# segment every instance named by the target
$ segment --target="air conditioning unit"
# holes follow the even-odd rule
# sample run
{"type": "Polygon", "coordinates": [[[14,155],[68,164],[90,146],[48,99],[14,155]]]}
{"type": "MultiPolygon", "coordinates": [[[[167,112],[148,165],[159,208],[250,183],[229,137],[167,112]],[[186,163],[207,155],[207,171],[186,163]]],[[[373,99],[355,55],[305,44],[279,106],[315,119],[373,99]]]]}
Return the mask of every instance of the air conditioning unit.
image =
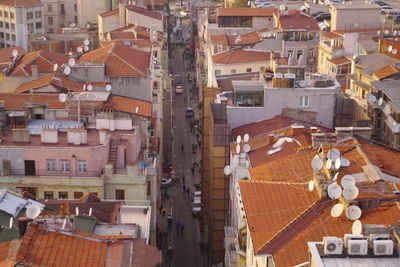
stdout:
{"type": "Polygon", "coordinates": [[[368,241],[366,240],[348,240],[347,249],[347,253],[350,255],[367,255],[368,251],[368,241]]]}
{"type": "Polygon", "coordinates": [[[343,250],[343,241],[341,238],[335,237],[323,237],[324,254],[329,255],[335,255],[342,254],[343,250]]]}
{"type": "Polygon", "coordinates": [[[373,243],[373,247],[374,255],[392,255],[393,253],[393,246],[394,248],[393,240],[374,240],[373,243]]]}
{"type": "Polygon", "coordinates": [[[366,237],[365,237],[361,234],[345,234],[344,237],[344,247],[347,248],[348,246],[348,241],[354,239],[358,239],[356,240],[362,239],[366,239],[366,237]]]}

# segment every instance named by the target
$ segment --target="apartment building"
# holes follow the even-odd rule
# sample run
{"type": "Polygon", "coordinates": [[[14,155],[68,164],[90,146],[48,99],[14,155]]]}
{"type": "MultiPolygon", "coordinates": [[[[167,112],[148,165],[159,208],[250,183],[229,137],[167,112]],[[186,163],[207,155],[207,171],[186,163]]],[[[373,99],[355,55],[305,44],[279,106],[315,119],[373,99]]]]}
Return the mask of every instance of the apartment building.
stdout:
{"type": "Polygon", "coordinates": [[[45,32],[52,33],[59,29],[67,27],[73,27],[78,26],[78,8],[76,0],[44,0],[40,2],[43,4],[43,12],[44,16],[43,20],[45,32]]]}
{"type": "Polygon", "coordinates": [[[43,5],[40,1],[32,0],[27,1],[11,0],[9,1],[2,1],[0,4],[0,48],[15,46],[20,46],[27,50],[28,50],[28,35],[32,33],[39,33],[44,31],[43,10],[43,5]]]}

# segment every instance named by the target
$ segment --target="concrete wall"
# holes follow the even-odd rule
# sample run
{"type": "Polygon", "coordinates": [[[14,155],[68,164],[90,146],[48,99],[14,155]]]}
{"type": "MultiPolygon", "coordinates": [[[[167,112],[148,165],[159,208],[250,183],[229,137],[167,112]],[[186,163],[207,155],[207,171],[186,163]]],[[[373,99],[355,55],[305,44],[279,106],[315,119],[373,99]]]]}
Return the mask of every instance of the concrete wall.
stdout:
{"type": "MultiPolygon", "coordinates": [[[[4,172],[3,167],[3,161],[8,159],[11,163],[11,173],[18,175],[24,175],[25,171],[24,158],[24,148],[13,148],[9,147],[7,148],[1,148],[0,157],[0,173],[4,172]]],[[[10,136],[6,138],[13,138],[10,136]]]]}
{"type": "Polygon", "coordinates": [[[272,16],[270,17],[253,17],[252,22],[253,30],[258,30],[268,28],[268,29],[273,28],[274,22],[273,23],[273,18],[272,16]]]}
{"type": "Polygon", "coordinates": [[[95,1],[83,0],[77,0],[78,10],[78,21],[80,26],[85,27],[85,26],[88,22],[93,23],[97,23],[98,21],[98,14],[111,10],[111,3],[113,1],[107,0],[99,0],[95,1]]]}
{"type": "Polygon", "coordinates": [[[338,6],[332,5],[330,6],[331,20],[331,31],[342,30],[358,29],[371,28],[379,28],[380,26],[381,10],[379,6],[375,4],[366,5],[362,2],[356,6],[352,6],[351,4],[339,5],[338,6]]]}
{"type": "Polygon", "coordinates": [[[105,17],[100,17],[102,16],[98,15],[98,22],[99,40],[100,42],[104,40],[105,37],[104,34],[105,33],[116,29],[119,28],[119,13],[105,17]]]}
{"type": "Polygon", "coordinates": [[[156,25],[158,29],[158,31],[163,31],[163,21],[161,20],[155,19],[148,16],[145,16],[141,14],[135,12],[131,10],[127,10],[126,17],[126,25],[133,24],[137,23],[139,26],[147,27],[145,28],[150,28],[151,25],[156,25]]]}

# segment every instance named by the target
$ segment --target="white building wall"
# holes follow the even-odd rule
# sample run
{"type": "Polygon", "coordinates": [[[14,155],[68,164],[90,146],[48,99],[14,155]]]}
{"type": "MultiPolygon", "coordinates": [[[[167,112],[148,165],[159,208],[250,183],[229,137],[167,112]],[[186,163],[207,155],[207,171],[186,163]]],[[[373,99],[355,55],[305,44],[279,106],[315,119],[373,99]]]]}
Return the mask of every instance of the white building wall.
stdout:
{"type": "Polygon", "coordinates": [[[77,0],[78,18],[79,25],[84,28],[88,22],[93,23],[97,23],[98,21],[98,14],[111,10],[111,6],[112,2],[111,0],[98,0],[94,1],[90,0],[77,0]]]}
{"type": "Polygon", "coordinates": [[[42,0],[43,5],[45,32],[53,32],[57,29],[65,27],[70,27],[72,22],[77,25],[77,0],[42,0]],[[61,7],[64,6],[64,8],[61,7]]]}
{"type": "Polygon", "coordinates": [[[155,19],[151,17],[145,16],[141,14],[134,12],[130,10],[127,10],[126,17],[126,25],[133,24],[137,23],[138,25],[143,27],[150,28],[151,25],[156,25],[158,30],[159,31],[163,31],[163,21],[161,20],[155,19]]]}

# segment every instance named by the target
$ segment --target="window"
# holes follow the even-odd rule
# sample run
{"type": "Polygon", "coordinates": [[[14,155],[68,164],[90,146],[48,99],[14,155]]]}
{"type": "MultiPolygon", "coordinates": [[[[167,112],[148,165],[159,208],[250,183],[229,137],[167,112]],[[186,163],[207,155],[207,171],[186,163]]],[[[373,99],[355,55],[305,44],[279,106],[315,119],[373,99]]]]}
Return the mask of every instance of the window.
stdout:
{"type": "Polygon", "coordinates": [[[52,5],[50,4],[47,5],[48,12],[52,12],[52,5]]]}
{"type": "Polygon", "coordinates": [[[49,33],[53,33],[54,32],[53,28],[49,28],[48,31],[49,33]]]}
{"type": "Polygon", "coordinates": [[[74,4],[74,11],[77,12],[77,4],[74,4]]]}
{"type": "Polygon", "coordinates": [[[53,192],[51,191],[44,191],[44,198],[47,199],[53,199],[54,197],[53,196],[53,192]]]}
{"type": "Polygon", "coordinates": [[[231,69],[233,70],[230,70],[231,75],[232,74],[236,74],[236,70],[235,69],[231,69]]]}
{"type": "Polygon", "coordinates": [[[249,92],[251,91],[247,92],[235,92],[234,96],[234,100],[235,106],[248,107],[260,107],[264,106],[264,92],[262,91],[249,92]]]}
{"type": "Polygon", "coordinates": [[[252,68],[246,68],[246,72],[252,72],[252,68]]]}
{"type": "Polygon", "coordinates": [[[309,97],[307,96],[301,96],[299,99],[299,106],[302,107],[309,107],[309,97]]]}
{"type": "Polygon", "coordinates": [[[4,33],[2,32],[0,32],[0,38],[3,39],[4,39],[4,33]]]}
{"type": "Polygon", "coordinates": [[[0,27],[3,28],[4,26],[4,25],[3,21],[0,21],[0,27]]]}
{"type": "Polygon", "coordinates": [[[10,18],[13,19],[14,19],[14,12],[10,12],[10,18]]]}
{"type": "Polygon", "coordinates": [[[11,40],[14,41],[16,41],[16,37],[13,33],[11,36],[11,40]]]}
{"type": "Polygon", "coordinates": [[[38,29],[42,28],[42,23],[40,22],[36,22],[36,29],[38,29]]]}
{"type": "Polygon", "coordinates": [[[8,33],[6,33],[6,40],[10,40],[10,34],[8,33]]]}
{"type": "Polygon", "coordinates": [[[265,67],[260,67],[260,72],[264,73],[265,69],[265,67]]]}
{"type": "Polygon", "coordinates": [[[48,24],[52,25],[53,23],[53,17],[48,17],[48,24]]]}
{"type": "Polygon", "coordinates": [[[11,30],[15,30],[15,24],[13,23],[11,23],[11,30]]]}
{"type": "Polygon", "coordinates": [[[83,196],[83,192],[74,192],[74,199],[79,199],[83,196]]]}
{"type": "Polygon", "coordinates": [[[40,11],[36,11],[35,14],[36,19],[37,18],[41,18],[42,16],[42,12],[40,11]]]}
{"type": "Polygon", "coordinates": [[[62,4],[60,6],[60,13],[61,15],[65,15],[65,6],[66,5],[62,4]]]}
{"type": "Polygon", "coordinates": [[[62,172],[69,172],[70,170],[70,161],[68,160],[61,160],[60,163],[60,168],[62,172]]]}
{"type": "Polygon", "coordinates": [[[78,160],[78,171],[82,173],[86,173],[87,171],[87,161],[85,160],[78,160]]]}
{"type": "Polygon", "coordinates": [[[4,11],[4,17],[7,18],[8,18],[8,11],[4,11]]]}
{"type": "Polygon", "coordinates": [[[60,192],[58,193],[59,197],[57,198],[62,199],[68,199],[68,192],[60,192]]]}
{"type": "Polygon", "coordinates": [[[34,24],[32,23],[28,23],[28,30],[29,32],[33,32],[34,28],[34,24]]]}
{"type": "Polygon", "coordinates": [[[217,76],[221,75],[221,70],[215,70],[215,76],[217,76]]]}
{"type": "Polygon", "coordinates": [[[115,192],[115,199],[118,200],[125,200],[125,190],[120,189],[116,189],[115,192]]]}
{"type": "Polygon", "coordinates": [[[0,17],[4,16],[3,15],[3,11],[1,10],[0,10],[0,17]]]}
{"type": "Polygon", "coordinates": [[[8,29],[10,28],[8,27],[10,27],[8,22],[5,22],[5,28],[8,29]]]}
{"type": "Polygon", "coordinates": [[[74,16],[74,22],[77,23],[78,23],[78,17],[76,16],[74,16]]]}
{"type": "Polygon", "coordinates": [[[45,162],[47,162],[47,171],[52,171],[52,172],[56,171],[56,160],[52,159],[49,159],[45,162]]]}
{"type": "Polygon", "coordinates": [[[29,19],[33,19],[33,12],[27,12],[27,17],[28,21],[29,19]]]}
{"type": "Polygon", "coordinates": [[[148,181],[147,184],[147,196],[150,196],[151,194],[151,181],[148,181]]]}

